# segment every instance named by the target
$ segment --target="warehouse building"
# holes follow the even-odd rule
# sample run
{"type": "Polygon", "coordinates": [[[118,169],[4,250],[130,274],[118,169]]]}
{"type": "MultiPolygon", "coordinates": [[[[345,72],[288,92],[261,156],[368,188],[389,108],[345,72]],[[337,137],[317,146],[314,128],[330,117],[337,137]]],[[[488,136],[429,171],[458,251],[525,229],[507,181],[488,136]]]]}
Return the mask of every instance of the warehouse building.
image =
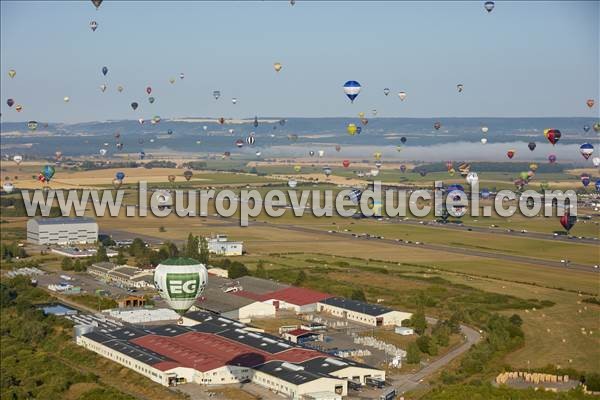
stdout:
{"type": "Polygon", "coordinates": [[[307,313],[316,311],[318,302],[326,299],[332,297],[331,295],[310,289],[298,287],[288,287],[274,291],[261,294],[255,293],[244,288],[244,290],[236,293],[239,296],[249,298],[269,304],[272,304],[276,310],[282,309],[295,311],[297,313],[307,313]]]}
{"type": "Polygon", "coordinates": [[[80,217],[72,218],[68,217],[52,218],[41,218],[37,217],[28,220],[27,225],[27,238],[28,242],[40,245],[57,245],[80,244],[89,244],[96,243],[98,238],[98,225],[93,219],[85,217],[80,217]]]}
{"type": "Polygon", "coordinates": [[[347,395],[348,379],[364,383],[370,378],[385,380],[385,371],[348,360],[331,356],[311,349],[307,349],[267,334],[248,331],[244,324],[203,311],[185,314],[184,325],[166,325],[144,329],[126,327],[110,332],[88,332],[75,337],[78,344],[137,372],[162,385],[169,386],[191,382],[206,385],[238,384],[249,380],[287,398],[299,399],[319,393],[329,393],[341,396],[347,395]]]}
{"type": "Polygon", "coordinates": [[[150,269],[141,269],[136,267],[125,265],[119,265],[109,262],[99,262],[91,265],[87,270],[88,273],[106,282],[129,288],[141,289],[154,287],[153,275],[154,271],[150,269]]]}
{"type": "Polygon", "coordinates": [[[241,256],[243,253],[243,242],[239,241],[229,241],[227,235],[219,234],[215,237],[207,238],[208,249],[210,253],[223,256],[241,256]]]}
{"type": "Polygon", "coordinates": [[[378,305],[374,305],[359,301],[351,300],[339,297],[333,297],[320,301],[317,306],[318,312],[325,312],[337,317],[373,326],[383,326],[396,325],[400,326],[403,320],[410,319],[412,315],[411,313],[402,312],[378,305]]]}

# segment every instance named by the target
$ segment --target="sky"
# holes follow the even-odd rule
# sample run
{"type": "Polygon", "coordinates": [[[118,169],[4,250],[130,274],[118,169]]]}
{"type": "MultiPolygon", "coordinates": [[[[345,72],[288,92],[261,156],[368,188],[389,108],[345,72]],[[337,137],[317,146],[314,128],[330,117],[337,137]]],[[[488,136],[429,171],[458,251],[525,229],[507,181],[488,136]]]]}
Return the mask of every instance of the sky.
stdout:
{"type": "Polygon", "coordinates": [[[530,2],[498,0],[492,13],[485,12],[482,1],[451,2],[297,1],[293,8],[288,1],[263,1],[217,2],[105,1],[97,11],[90,1],[0,1],[1,112],[3,121],[79,122],[114,119],[199,116],[234,118],[261,116],[292,117],[353,116],[376,109],[382,117],[453,117],[598,116],[600,84],[600,1],[530,2]],[[360,81],[363,90],[352,105],[341,89],[346,80],[360,81]],[[8,97],[24,107],[20,114],[5,104],[8,97]],[[155,104],[149,104],[145,87],[151,86],[155,104]],[[281,73],[274,72],[273,62],[283,63],[281,73]],[[598,103],[590,110],[585,103],[591,97],[598,103]],[[95,19],[99,28],[93,33],[88,24],[95,19]],[[219,101],[211,97],[214,89],[222,91],[219,101]],[[404,90],[408,96],[402,103],[396,93],[404,90]],[[17,70],[16,78],[8,78],[9,69],[17,70]],[[458,95],[456,84],[463,83],[464,91],[458,95]],[[110,70],[105,78],[101,72],[103,65],[110,70]],[[129,104],[139,102],[139,108],[134,112],[129,104]],[[101,93],[100,84],[107,84],[107,92],[101,93]],[[382,90],[387,87],[392,91],[386,98],[382,90]],[[115,89],[118,85],[125,87],[121,94],[115,89]]]}

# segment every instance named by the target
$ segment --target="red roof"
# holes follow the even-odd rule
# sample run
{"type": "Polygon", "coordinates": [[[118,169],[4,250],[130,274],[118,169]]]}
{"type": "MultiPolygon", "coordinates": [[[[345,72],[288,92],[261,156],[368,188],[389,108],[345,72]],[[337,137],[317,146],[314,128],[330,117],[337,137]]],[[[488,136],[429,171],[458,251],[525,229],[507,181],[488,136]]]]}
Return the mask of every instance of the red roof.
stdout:
{"type": "Polygon", "coordinates": [[[155,364],[155,368],[164,371],[181,366],[195,369],[204,372],[227,365],[237,365],[251,367],[270,361],[276,360],[297,363],[306,361],[321,355],[318,351],[301,348],[292,348],[276,354],[271,354],[263,351],[228,339],[217,335],[199,332],[190,332],[172,337],[151,334],[130,340],[131,342],[167,357],[174,361],[165,361],[155,364]]]}
{"type": "Polygon", "coordinates": [[[261,295],[251,292],[241,291],[234,294],[259,301],[275,300],[284,301],[284,302],[300,306],[315,303],[334,296],[310,289],[297,287],[289,287],[261,295]]]}
{"type": "Polygon", "coordinates": [[[303,329],[296,329],[292,330],[285,333],[294,336],[299,336],[307,334],[313,334],[313,332],[303,329]]]}

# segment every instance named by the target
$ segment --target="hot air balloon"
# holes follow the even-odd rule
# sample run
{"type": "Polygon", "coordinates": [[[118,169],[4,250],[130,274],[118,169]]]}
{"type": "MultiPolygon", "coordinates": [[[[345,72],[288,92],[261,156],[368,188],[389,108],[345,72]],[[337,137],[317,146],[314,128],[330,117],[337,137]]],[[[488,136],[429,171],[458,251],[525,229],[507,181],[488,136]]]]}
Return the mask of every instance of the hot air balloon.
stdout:
{"type": "Polygon", "coordinates": [[[356,134],[360,134],[362,131],[362,127],[358,126],[356,128],[356,134]]]}
{"type": "Polygon", "coordinates": [[[331,175],[332,171],[333,170],[329,167],[327,166],[323,168],[323,173],[327,176],[325,177],[329,177],[331,175]]]}
{"type": "Polygon", "coordinates": [[[558,142],[561,137],[561,132],[557,129],[545,129],[544,131],[544,135],[550,143],[554,145],[558,142]]]}
{"type": "Polygon", "coordinates": [[[14,104],[14,100],[12,98],[8,98],[10,99],[7,99],[6,104],[10,107],[12,107],[14,104]]]}
{"type": "Polygon", "coordinates": [[[146,155],[147,154],[143,151],[141,151],[140,150],[139,155],[140,160],[144,160],[146,155]]]}
{"type": "Polygon", "coordinates": [[[350,161],[348,160],[344,160],[343,159],[342,164],[344,168],[348,168],[350,164],[350,161]]]}
{"type": "Polygon", "coordinates": [[[441,127],[441,123],[436,121],[434,124],[434,128],[437,130],[439,130],[441,127]]]}
{"type": "Polygon", "coordinates": [[[237,100],[238,102],[237,98],[233,97],[231,101],[233,102],[231,103],[235,105],[236,103],[237,105],[237,100]]]}
{"type": "Polygon", "coordinates": [[[353,123],[349,123],[347,127],[347,133],[352,136],[354,136],[357,132],[357,126],[353,123]]]}
{"type": "Polygon", "coordinates": [[[45,180],[45,182],[50,182],[53,177],[55,173],[55,171],[54,167],[50,165],[45,165],[41,172],[41,173],[45,180]]]}
{"type": "Polygon", "coordinates": [[[228,157],[232,154],[228,151],[225,151],[224,154],[225,157],[228,157]]]}
{"type": "Polygon", "coordinates": [[[382,161],[378,160],[377,159],[374,164],[377,169],[380,169],[382,165],[382,161]]]}
{"type": "Polygon", "coordinates": [[[508,158],[511,159],[513,158],[516,152],[514,149],[510,149],[512,150],[508,150],[507,153],[506,152],[508,158]]]}
{"type": "Polygon", "coordinates": [[[64,102],[68,103],[70,100],[71,99],[67,96],[66,95],[63,99],[64,102]]]}
{"type": "Polygon", "coordinates": [[[336,144],[335,147],[336,152],[339,152],[341,150],[341,146],[338,144],[336,144]]]}
{"type": "Polygon", "coordinates": [[[280,71],[282,68],[282,64],[278,62],[275,62],[273,65],[274,68],[276,72],[280,72],[280,71]]]}
{"type": "Polygon", "coordinates": [[[14,156],[13,157],[13,161],[19,166],[23,159],[24,158],[20,155],[16,155],[14,156]]]}
{"type": "Polygon", "coordinates": [[[251,146],[254,145],[255,141],[255,136],[253,135],[249,135],[246,139],[246,143],[251,146]]]}
{"type": "Polygon", "coordinates": [[[27,125],[29,130],[34,131],[37,129],[38,125],[37,121],[28,121],[27,125]]]}
{"type": "Polygon", "coordinates": [[[466,177],[467,177],[470,171],[471,165],[468,163],[461,163],[458,167],[459,173],[460,171],[461,176],[466,177]]]}
{"type": "Polygon", "coordinates": [[[131,108],[135,111],[138,107],[138,103],[136,102],[132,102],[131,104],[131,108]]]}
{"type": "Polygon", "coordinates": [[[124,87],[120,85],[118,87],[117,85],[117,90],[120,94],[122,92],[124,88],[122,88],[124,87]]]}
{"type": "Polygon", "coordinates": [[[172,183],[176,180],[176,176],[174,175],[168,175],[168,180],[171,184],[172,183]]]}
{"type": "Polygon", "coordinates": [[[57,160],[57,161],[61,159],[62,157],[62,152],[60,151],[56,151],[55,154],[55,160],[57,160]]]}
{"type": "Polygon", "coordinates": [[[382,153],[380,152],[375,152],[373,155],[373,156],[376,160],[380,160],[382,156],[382,153]]]}
{"type": "Polygon", "coordinates": [[[14,187],[13,183],[9,182],[5,182],[2,187],[3,187],[4,192],[9,193],[13,192],[14,191],[14,187]]]}
{"type": "Polygon", "coordinates": [[[551,153],[548,157],[548,160],[551,164],[556,162],[557,158],[556,155],[552,154],[551,153]]]}
{"type": "Polygon", "coordinates": [[[14,69],[10,69],[8,72],[8,74],[10,78],[14,78],[16,75],[16,71],[14,69]]]}
{"type": "Polygon", "coordinates": [[[466,177],[466,180],[469,185],[473,185],[478,182],[479,178],[478,179],[478,174],[475,172],[469,172],[466,177]]]}
{"type": "Polygon", "coordinates": [[[594,148],[592,144],[588,143],[585,143],[580,146],[580,153],[587,161],[592,154],[594,150],[594,148]]]}
{"type": "Polygon", "coordinates": [[[486,144],[488,141],[488,139],[484,137],[485,138],[481,138],[480,140],[482,144],[486,144]]]}
{"type": "Polygon", "coordinates": [[[139,124],[142,125],[143,125],[145,121],[144,120],[143,118],[139,118],[138,121],[139,124]]]}
{"type": "Polygon", "coordinates": [[[107,85],[105,84],[101,84],[100,86],[101,92],[105,92],[107,88],[107,85]]]}
{"type": "Polygon", "coordinates": [[[123,180],[125,178],[125,174],[122,172],[120,171],[116,173],[115,176],[116,179],[123,180]]]}
{"type": "Polygon", "coordinates": [[[592,108],[594,106],[595,102],[593,99],[588,99],[586,102],[587,106],[590,108],[592,108]]]}
{"type": "Polygon", "coordinates": [[[575,216],[571,216],[569,212],[567,210],[560,218],[560,222],[563,227],[567,232],[567,235],[571,229],[575,224],[577,221],[577,217],[575,216]]]}
{"type": "Polygon", "coordinates": [[[239,139],[235,141],[235,144],[238,148],[242,148],[244,145],[244,141],[241,139],[239,139]]]}
{"type": "Polygon", "coordinates": [[[288,186],[291,188],[295,188],[297,185],[297,181],[292,179],[288,180],[288,186]]]}
{"type": "Polygon", "coordinates": [[[115,178],[112,182],[113,186],[116,190],[120,189],[120,188],[122,185],[123,181],[120,179],[115,178]]]}
{"type": "Polygon", "coordinates": [[[280,126],[284,126],[286,124],[286,120],[284,119],[279,120],[278,122],[280,126]]]}
{"type": "Polygon", "coordinates": [[[105,156],[107,154],[107,150],[102,148],[102,149],[99,150],[99,152],[101,156],[105,156]]]}
{"type": "Polygon", "coordinates": [[[374,109],[372,111],[372,115],[375,116],[376,116],[378,112],[376,111],[378,110],[374,109]]]}
{"type": "Polygon", "coordinates": [[[595,182],[595,188],[596,192],[600,192],[600,179],[597,179],[595,182]]]}
{"type": "Polygon", "coordinates": [[[309,156],[312,157],[315,155],[315,152],[311,150],[309,152],[309,156]]]}
{"type": "Polygon", "coordinates": [[[528,145],[528,149],[529,147],[530,151],[534,151],[536,147],[536,143],[534,142],[529,142],[528,145]]]}
{"type": "Polygon", "coordinates": [[[180,73],[179,76],[180,80],[183,80],[185,76],[184,73],[180,73]]]}
{"type": "Polygon", "coordinates": [[[214,100],[218,100],[221,95],[221,92],[217,90],[216,90],[214,91],[213,92],[213,97],[216,99],[214,100]]]}
{"type": "Polygon", "coordinates": [[[534,163],[532,163],[529,165],[529,169],[534,172],[537,171],[538,167],[539,167],[538,164],[534,163]]]}
{"type": "Polygon", "coordinates": [[[590,130],[590,126],[589,125],[585,125],[584,124],[583,129],[586,133],[590,130]]]}
{"type": "Polygon", "coordinates": [[[353,102],[360,92],[361,88],[361,85],[356,81],[348,81],[344,84],[343,88],[344,92],[349,99],[353,102]]]}
{"type": "Polygon", "coordinates": [[[323,157],[325,153],[324,150],[318,150],[318,155],[319,157],[323,157]]]}
{"type": "Polygon", "coordinates": [[[361,121],[362,124],[366,126],[368,123],[368,119],[366,118],[362,118],[361,121]]]}
{"type": "Polygon", "coordinates": [[[173,130],[169,129],[168,128],[167,133],[168,135],[172,135],[173,134],[173,130]]]}
{"type": "Polygon", "coordinates": [[[90,22],[89,26],[92,31],[95,32],[96,28],[97,30],[98,24],[97,22],[93,20],[93,21],[90,22]]]}
{"type": "Polygon", "coordinates": [[[600,122],[596,122],[593,124],[593,128],[596,133],[600,133],[600,122]]]}
{"type": "Polygon", "coordinates": [[[460,94],[464,89],[464,85],[462,84],[457,84],[457,89],[460,94]]]}
{"type": "Polygon", "coordinates": [[[406,92],[402,91],[401,90],[398,94],[398,98],[399,97],[401,101],[404,101],[407,96],[406,92]]]}
{"type": "Polygon", "coordinates": [[[253,125],[256,129],[258,126],[259,125],[257,116],[256,115],[253,122],[253,125]]]}
{"type": "Polygon", "coordinates": [[[485,188],[482,188],[480,194],[483,199],[488,199],[490,197],[490,193],[489,189],[485,188]]]}
{"type": "Polygon", "coordinates": [[[108,72],[108,68],[105,66],[103,67],[102,68],[102,72],[103,76],[106,76],[108,72]]]}
{"type": "Polygon", "coordinates": [[[406,165],[402,164],[400,166],[400,170],[403,174],[405,172],[407,168],[406,165]]]}
{"type": "Polygon", "coordinates": [[[148,98],[149,103],[152,104],[155,102],[155,98],[151,96],[148,98]]]}
{"type": "Polygon", "coordinates": [[[17,112],[21,112],[23,108],[23,106],[19,104],[18,103],[15,107],[15,109],[17,112]]]}
{"type": "Polygon", "coordinates": [[[596,167],[600,166],[600,157],[594,157],[592,160],[594,166],[596,167]]]}
{"type": "Polygon", "coordinates": [[[359,112],[358,115],[359,118],[361,119],[365,117],[365,113],[363,112],[359,112]]]}
{"type": "Polygon", "coordinates": [[[482,133],[486,134],[489,130],[490,129],[486,126],[482,126],[481,129],[482,133]]]}
{"type": "Polygon", "coordinates": [[[116,142],[116,147],[118,150],[122,150],[123,146],[123,143],[118,142],[117,144],[116,142]]]}
{"type": "Polygon", "coordinates": [[[484,4],[484,6],[485,10],[489,13],[494,9],[495,5],[496,4],[492,1],[486,1],[484,4]]]}
{"type": "Polygon", "coordinates": [[[257,157],[260,157],[262,153],[261,151],[256,151],[255,154],[257,157]]]}
{"type": "Polygon", "coordinates": [[[219,122],[221,125],[225,123],[225,120],[222,116],[220,119],[219,117],[219,122]]]}
{"type": "Polygon", "coordinates": [[[296,172],[300,172],[302,167],[299,165],[295,165],[294,167],[294,171],[296,172]]]}
{"type": "Polygon", "coordinates": [[[590,175],[586,173],[584,173],[580,175],[580,179],[584,187],[587,187],[589,184],[591,180],[590,175]]]}
{"type": "Polygon", "coordinates": [[[406,143],[407,139],[406,137],[401,137],[400,140],[402,144],[406,143]]]}
{"type": "Polygon", "coordinates": [[[93,4],[96,8],[96,10],[98,10],[103,1],[104,0],[91,0],[93,4]]]}
{"type": "Polygon", "coordinates": [[[390,92],[390,89],[388,88],[384,88],[383,91],[385,96],[388,96],[390,92]]]}

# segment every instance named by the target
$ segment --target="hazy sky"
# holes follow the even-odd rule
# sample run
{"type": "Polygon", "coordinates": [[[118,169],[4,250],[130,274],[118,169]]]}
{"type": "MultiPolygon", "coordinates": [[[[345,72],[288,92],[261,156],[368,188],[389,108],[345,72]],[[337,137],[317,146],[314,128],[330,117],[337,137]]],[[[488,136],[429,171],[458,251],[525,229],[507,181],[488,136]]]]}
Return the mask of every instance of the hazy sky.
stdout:
{"type": "Polygon", "coordinates": [[[287,1],[241,2],[105,1],[97,12],[90,1],[1,1],[1,73],[2,117],[4,121],[80,121],[191,116],[239,117],[264,116],[354,116],[361,111],[379,110],[379,116],[441,117],[464,116],[597,116],[599,104],[591,110],[584,104],[588,98],[599,99],[600,2],[596,1],[533,2],[499,1],[490,15],[483,9],[483,1],[451,2],[298,1],[292,8],[287,1]],[[342,85],[346,80],[358,80],[364,89],[352,105],[343,94],[342,85]],[[5,105],[8,97],[23,105],[21,114],[5,105]],[[145,87],[152,86],[156,103],[148,104],[145,87]],[[276,60],[284,65],[279,75],[272,67],[276,60]],[[409,94],[403,103],[396,95],[401,89],[409,94]],[[94,19],[100,27],[92,33],[88,24],[94,19]],[[135,113],[128,105],[135,100],[141,105],[135,113]],[[215,102],[212,91],[221,89],[222,97],[215,102]],[[11,80],[6,73],[13,67],[18,75],[11,80]],[[106,78],[100,73],[103,66],[110,68],[106,78]],[[103,82],[109,86],[104,94],[98,89],[103,82]],[[464,83],[464,92],[458,95],[456,86],[464,83]],[[385,86],[392,90],[388,98],[382,94],[385,86]],[[124,92],[117,93],[116,86],[124,85],[124,92]],[[231,104],[231,97],[238,97],[238,105],[231,104]],[[176,84],[169,84],[170,77],[177,77],[176,84]],[[70,103],[64,104],[63,96],[70,96],[70,103]]]}

